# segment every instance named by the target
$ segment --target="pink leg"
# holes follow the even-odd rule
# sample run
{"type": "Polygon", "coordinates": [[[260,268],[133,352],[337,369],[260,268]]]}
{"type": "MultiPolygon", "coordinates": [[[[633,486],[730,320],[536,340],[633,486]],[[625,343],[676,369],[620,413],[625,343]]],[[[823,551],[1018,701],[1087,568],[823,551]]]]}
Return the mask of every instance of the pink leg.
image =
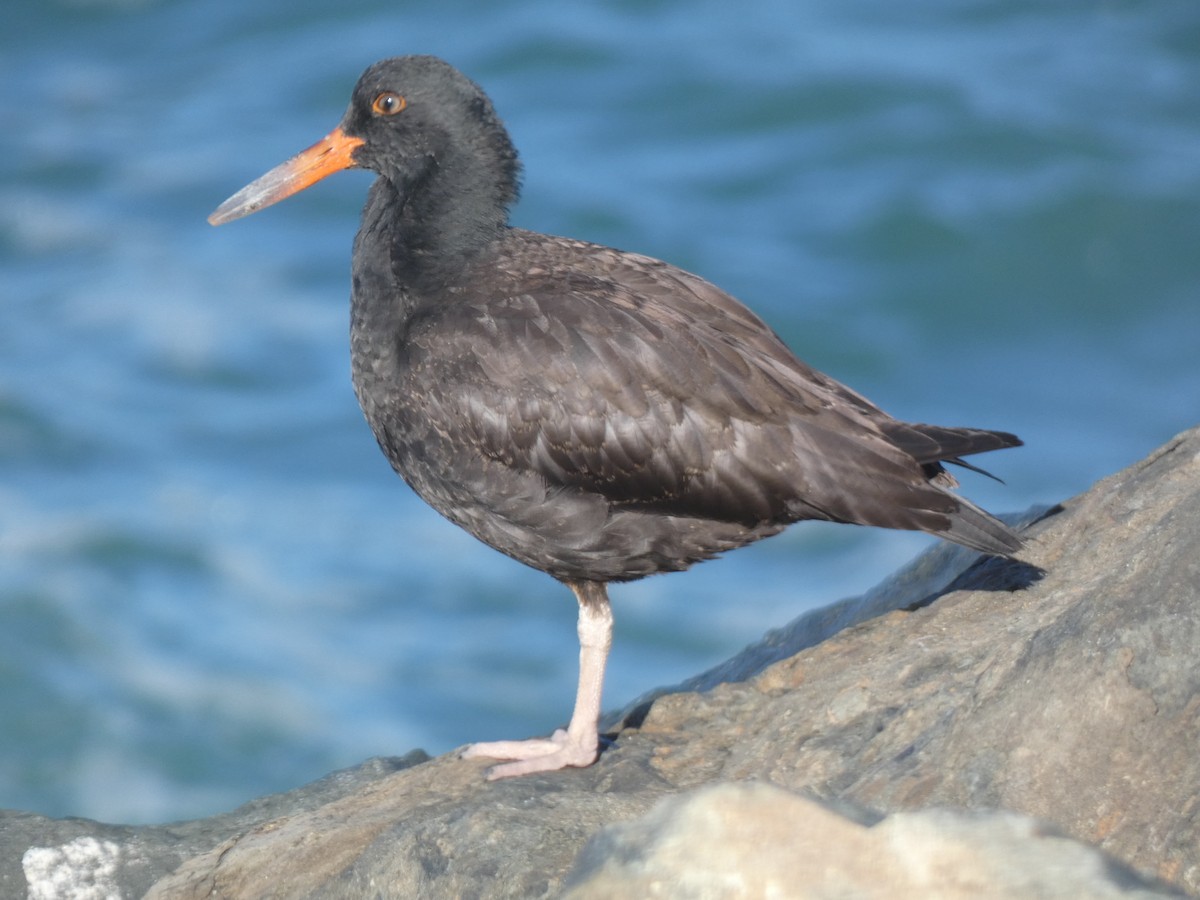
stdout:
{"type": "Polygon", "coordinates": [[[492,767],[487,774],[488,781],[569,767],[587,767],[598,757],[599,738],[598,731],[605,666],[611,643],[613,619],[605,585],[598,582],[576,582],[568,584],[579,602],[578,632],[580,644],[580,672],[575,707],[567,730],[558,729],[550,738],[519,741],[503,741],[472,744],[462,753],[464,758],[482,757],[514,761],[492,767]]]}

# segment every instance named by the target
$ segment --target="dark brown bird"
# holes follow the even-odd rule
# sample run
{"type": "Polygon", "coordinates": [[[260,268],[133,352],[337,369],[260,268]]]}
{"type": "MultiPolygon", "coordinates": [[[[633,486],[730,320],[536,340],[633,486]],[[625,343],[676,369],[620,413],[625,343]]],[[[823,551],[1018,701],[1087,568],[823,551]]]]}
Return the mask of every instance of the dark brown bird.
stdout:
{"type": "Polygon", "coordinates": [[[579,601],[580,679],[570,726],[547,739],[475,744],[464,754],[511,761],[489,771],[491,779],[591,764],[596,759],[603,673],[612,633],[607,584],[680,569],[811,519],[925,531],[985,553],[1011,556],[1023,543],[1009,527],[948,489],[956,485],[941,463],[963,464],[961,456],[1021,444],[1011,433],[903,423],[795,357],[775,333],[741,303],[703,279],[652,258],[508,226],[508,210],[518,196],[518,155],[484,91],[437,57],[409,56],[380,61],[361,75],[342,123],[318,143],[241,190],[215,210],[209,221],[219,225],[272,204],[341,169],[357,167],[376,171],[352,254],[351,348],[354,386],[366,417],[392,467],[432,507],[488,545],[567,584],[579,601]]]}

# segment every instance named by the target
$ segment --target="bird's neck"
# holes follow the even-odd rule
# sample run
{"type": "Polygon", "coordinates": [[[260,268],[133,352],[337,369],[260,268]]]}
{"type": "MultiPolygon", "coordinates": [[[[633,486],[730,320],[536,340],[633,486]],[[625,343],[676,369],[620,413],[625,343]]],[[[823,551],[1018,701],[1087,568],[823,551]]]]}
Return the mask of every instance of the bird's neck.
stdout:
{"type": "Polygon", "coordinates": [[[455,171],[450,160],[439,164],[431,163],[428,169],[410,183],[399,187],[381,176],[372,188],[363,222],[373,213],[386,221],[385,228],[389,236],[388,256],[397,286],[419,294],[441,292],[459,282],[472,261],[507,229],[507,195],[502,186],[497,184],[494,174],[464,166],[455,171]]]}

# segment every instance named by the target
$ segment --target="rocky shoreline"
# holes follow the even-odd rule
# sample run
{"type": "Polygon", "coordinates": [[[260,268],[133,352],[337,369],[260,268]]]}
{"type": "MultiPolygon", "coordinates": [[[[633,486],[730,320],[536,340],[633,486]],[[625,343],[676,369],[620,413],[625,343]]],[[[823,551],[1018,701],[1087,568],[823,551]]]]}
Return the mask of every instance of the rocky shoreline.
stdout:
{"type": "Polygon", "coordinates": [[[41,898],[618,897],[1115,897],[1200,896],[1200,429],[1191,429],[1140,462],[1034,518],[1024,563],[979,557],[953,547],[936,547],[868,595],[800,618],[727,663],[672,690],[654,692],[606,721],[615,741],[594,767],[489,784],[481,779],[486,762],[420,754],[368,763],[211,819],[160,826],[131,827],[0,811],[0,896],[41,898]]]}

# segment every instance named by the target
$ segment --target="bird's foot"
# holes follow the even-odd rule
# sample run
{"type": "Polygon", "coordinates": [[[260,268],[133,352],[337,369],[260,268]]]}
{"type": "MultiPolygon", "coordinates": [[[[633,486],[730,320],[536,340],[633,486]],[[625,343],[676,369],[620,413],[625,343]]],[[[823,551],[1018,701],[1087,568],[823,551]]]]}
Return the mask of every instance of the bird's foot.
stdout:
{"type": "Polygon", "coordinates": [[[512,761],[495,766],[488,770],[486,777],[489,781],[521,776],[538,772],[553,771],[569,767],[585,767],[591,765],[598,757],[598,741],[594,736],[591,741],[574,739],[566,730],[558,729],[549,739],[538,739],[476,743],[466,748],[462,754],[463,758],[492,758],[512,761]]]}

